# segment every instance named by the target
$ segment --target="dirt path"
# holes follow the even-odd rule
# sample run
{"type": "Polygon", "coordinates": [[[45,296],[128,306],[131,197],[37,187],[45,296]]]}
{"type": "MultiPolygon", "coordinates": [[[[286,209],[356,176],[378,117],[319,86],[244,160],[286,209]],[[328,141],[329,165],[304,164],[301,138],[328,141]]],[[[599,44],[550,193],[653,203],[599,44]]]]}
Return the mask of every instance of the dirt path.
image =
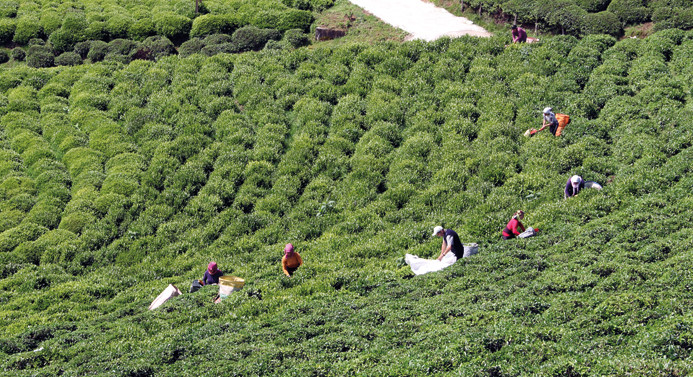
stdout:
{"type": "Polygon", "coordinates": [[[410,33],[410,39],[419,39],[431,41],[444,36],[449,36],[453,37],[467,35],[485,37],[493,35],[466,18],[454,16],[446,10],[420,0],[348,0],[354,4],[359,6],[389,24],[410,33]]]}

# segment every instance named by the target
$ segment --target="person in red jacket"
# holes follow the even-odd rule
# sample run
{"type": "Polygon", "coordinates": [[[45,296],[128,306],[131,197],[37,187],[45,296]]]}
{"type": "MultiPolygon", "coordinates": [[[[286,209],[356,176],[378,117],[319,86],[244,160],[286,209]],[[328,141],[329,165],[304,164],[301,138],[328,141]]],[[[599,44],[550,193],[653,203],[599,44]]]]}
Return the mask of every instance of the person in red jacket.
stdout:
{"type": "Polygon", "coordinates": [[[523,224],[519,221],[524,218],[524,211],[518,210],[513,216],[506,226],[502,233],[502,238],[505,240],[513,238],[521,234],[518,230],[519,227],[524,233],[525,229],[523,224]]]}
{"type": "Polygon", "coordinates": [[[290,277],[303,263],[302,259],[298,253],[294,251],[294,246],[290,243],[285,245],[284,253],[285,253],[282,259],[282,265],[285,275],[290,277]]]}

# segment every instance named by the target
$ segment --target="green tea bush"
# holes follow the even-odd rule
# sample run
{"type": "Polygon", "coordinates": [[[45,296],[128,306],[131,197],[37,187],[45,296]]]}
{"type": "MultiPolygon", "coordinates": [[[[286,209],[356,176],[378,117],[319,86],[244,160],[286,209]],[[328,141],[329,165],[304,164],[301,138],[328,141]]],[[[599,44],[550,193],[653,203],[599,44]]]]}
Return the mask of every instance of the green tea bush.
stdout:
{"type": "Polygon", "coordinates": [[[8,43],[12,41],[15,33],[16,25],[15,21],[11,19],[4,18],[0,20],[0,42],[4,44],[8,43]]]}
{"type": "Polygon", "coordinates": [[[182,43],[180,47],[178,48],[178,52],[181,58],[183,58],[196,53],[199,53],[205,45],[199,38],[195,37],[182,43]]]}
{"type": "Polygon", "coordinates": [[[54,55],[52,51],[49,47],[36,45],[30,47],[27,52],[26,60],[29,67],[37,68],[41,68],[52,67],[54,64],[54,55]]]}
{"type": "Polygon", "coordinates": [[[94,40],[96,41],[91,41],[90,48],[87,57],[91,62],[98,62],[103,60],[108,52],[108,47],[109,49],[108,43],[98,40],[94,40]]]}
{"type": "Polygon", "coordinates": [[[175,48],[173,44],[168,38],[159,36],[152,36],[144,40],[143,45],[150,50],[151,56],[153,60],[157,60],[163,57],[176,54],[175,48]]]}
{"type": "Polygon", "coordinates": [[[34,241],[47,231],[47,228],[28,222],[24,223],[0,233],[0,251],[5,252],[11,251],[23,242],[34,241]]]}
{"type": "Polygon", "coordinates": [[[624,26],[629,25],[642,23],[648,21],[651,15],[650,11],[641,0],[612,0],[608,5],[607,10],[618,16],[624,26]]]}
{"type": "Polygon", "coordinates": [[[290,29],[286,31],[285,30],[284,35],[282,40],[286,42],[294,48],[304,47],[305,46],[310,45],[311,41],[309,36],[302,31],[304,30],[298,29],[290,29]]]}
{"type": "Polygon", "coordinates": [[[227,14],[222,15],[214,14],[205,14],[195,18],[192,23],[190,34],[190,38],[201,37],[216,34],[231,34],[240,26],[235,18],[227,14]]]}
{"type": "Polygon", "coordinates": [[[13,60],[18,61],[24,61],[26,57],[26,54],[23,49],[19,47],[16,47],[11,50],[10,55],[13,60]]]}
{"type": "Polygon", "coordinates": [[[184,39],[189,35],[191,28],[192,21],[187,17],[170,12],[162,12],[154,15],[154,21],[157,33],[173,41],[180,41],[184,39]]]}
{"type": "Polygon", "coordinates": [[[230,44],[231,43],[236,51],[241,52],[255,50],[260,50],[270,40],[279,40],[281,37],[281,33],[274,29],[261,29],[254,26],[246,26],[236,30],[232,35],[230,44]]]}
{"type": "Polygon", "coordinates": [[[129,26],[127,34],[128,38],[130,38],[137,41],[141,41],[145,39],[156,35],[156,26],[154,22],[151,18],[144,18],[133,21],[129,26]]]}
{"type": "Polygon", "coordinates": [[[583,21],[582,32],[585,34],[608,34],[614,36],[618,36],[622,34],[623,30],[621,21],[616,14],[609,11],[605,11],[603,12],[586,14],[583,21]]]}
{"type": "Polygon", "coordinates": [[[34,17],[26,16],[28,17],[20,17],[17,22],[14,34],[12,41],[18,44],[23,45],[27,44],[33,38],[39,38],[43,32],[38,19],[34,17]]]}
{"type": "Polygon", "coordinates": [[[54,63],[57,66],[71,66],[78,65],[82,64],[82,59],[80,55],[75,52],[64,52],[55,58],[54,63]]]}

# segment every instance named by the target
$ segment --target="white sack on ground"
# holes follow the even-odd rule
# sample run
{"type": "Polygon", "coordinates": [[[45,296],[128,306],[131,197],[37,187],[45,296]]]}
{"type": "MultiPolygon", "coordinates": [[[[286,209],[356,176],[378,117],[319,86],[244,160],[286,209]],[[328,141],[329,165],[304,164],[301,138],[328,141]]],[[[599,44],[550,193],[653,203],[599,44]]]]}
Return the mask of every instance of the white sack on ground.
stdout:
{"type": "Polygon", "coordinates": [[[519,235],[518,234],[518,238],[526,238],[531,237],[536,235],[536,232],[534,228],[530,227],[529,226],[526,230],[519,235]]]}
{"type": "Polygon", "coordinates": [[[171,298],[183,294],[174,284],[169,284],[167,288],[153,301],[149,307],[149,311],[157,308],[165,302],[171,298]]]}
{"type": "Polygon", "coordinates": [[[421,275],[430,272],[439,271],[455,263],[457,259],[455,255],[451,252],[448,252],[442,259],[441,261],[435,260],[424,259],[414,255],[408,254],[405,255],[405,259],[406,263],[410,266],[414,274],[421,275]]]}

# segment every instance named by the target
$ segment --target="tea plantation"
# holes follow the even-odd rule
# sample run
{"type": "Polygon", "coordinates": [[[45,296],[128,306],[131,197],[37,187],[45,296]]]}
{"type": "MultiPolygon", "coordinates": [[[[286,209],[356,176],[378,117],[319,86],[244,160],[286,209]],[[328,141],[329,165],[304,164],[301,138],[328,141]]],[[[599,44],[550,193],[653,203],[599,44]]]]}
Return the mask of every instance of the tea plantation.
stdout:
{"type": "Polygon", "coordinates": [[[141,60],[41,69],[19,67],[0,70],[0,376],[529,376],[684,376],[693,373],[693,196],[693,32],[669,28],[643,40],[592,35],[580,40],[560,35],[535,44],[505,47],[509,37],[443,39],[438,41],[305,48],[141,60]],[[429,236],[435,224],[457,230],[463,242],[478,242],[480,253],[439,272],[414,277],[402,258],[406,252],[434,259],[440,251],[440,239],[429,236]],[[245,278],[245,288],[215,305],[216,286],[174,298],[151,312],[147,305],[171,282],[187,292],[191,280],[201,278],[208,261],[215,260],[225,273],[245,278]],[[541,110],[549,105],[573,120],[559,139],[545,131],[530,139],[521,136],[527,128],[541,126],[541,110]],[[517,209],[526,210],[525,224],[541,229],[534,239],[501,241],[500,231],[517,209]],[[292,242],[306,263],[290,278],[283,276],[280,263],[284,243],[292,242]],[[564,201],[563,185],[573,173],[605,185],[564,201]]]}

